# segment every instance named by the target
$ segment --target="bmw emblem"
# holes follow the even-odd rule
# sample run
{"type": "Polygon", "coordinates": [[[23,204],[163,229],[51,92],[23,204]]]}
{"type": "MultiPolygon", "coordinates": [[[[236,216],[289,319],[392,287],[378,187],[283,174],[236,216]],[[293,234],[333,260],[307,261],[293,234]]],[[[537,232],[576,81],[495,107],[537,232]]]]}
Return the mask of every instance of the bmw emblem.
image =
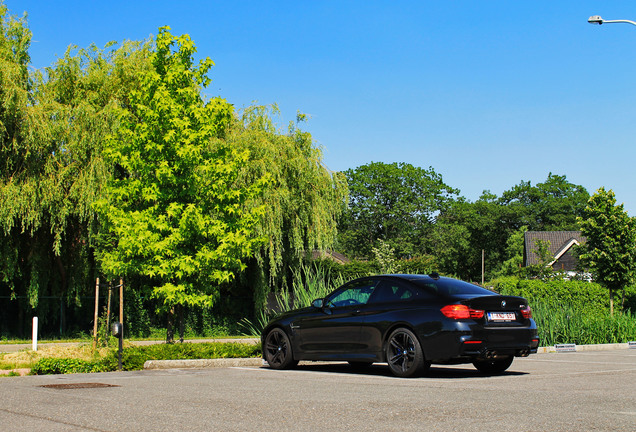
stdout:
{"type": "Polygon", "coordinates": [[[502,308],[505,308],[506,306],[506,302],[504,299],[501,303],[502,308]]]}

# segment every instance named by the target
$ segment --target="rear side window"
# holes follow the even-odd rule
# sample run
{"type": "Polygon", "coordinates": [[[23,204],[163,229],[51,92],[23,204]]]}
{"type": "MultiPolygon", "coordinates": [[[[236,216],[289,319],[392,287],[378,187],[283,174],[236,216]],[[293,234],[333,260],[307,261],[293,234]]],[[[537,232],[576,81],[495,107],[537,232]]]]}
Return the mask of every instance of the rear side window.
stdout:
{"type": "Polygon", "coordinates": [[[386,280],[382,280],[375,289],[374,295],[370,298],[369,303],[381,303],[406,301],[430,297],[420,291],[398,281],[386,280]]]}

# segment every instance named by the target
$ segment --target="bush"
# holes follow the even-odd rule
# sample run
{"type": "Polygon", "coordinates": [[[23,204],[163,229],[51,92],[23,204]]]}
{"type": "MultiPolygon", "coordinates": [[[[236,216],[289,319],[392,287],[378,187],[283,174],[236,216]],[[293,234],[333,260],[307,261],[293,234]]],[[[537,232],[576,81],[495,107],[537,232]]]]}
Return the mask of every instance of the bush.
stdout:
{"type": "Polygon", "coordinates": [[[43,358],[38,361],[31,370],[32,375],[58,374],[81,373],[101,372],[107,370],[104,366],[101,361],[92,361],[70,358],[43,358]]]}

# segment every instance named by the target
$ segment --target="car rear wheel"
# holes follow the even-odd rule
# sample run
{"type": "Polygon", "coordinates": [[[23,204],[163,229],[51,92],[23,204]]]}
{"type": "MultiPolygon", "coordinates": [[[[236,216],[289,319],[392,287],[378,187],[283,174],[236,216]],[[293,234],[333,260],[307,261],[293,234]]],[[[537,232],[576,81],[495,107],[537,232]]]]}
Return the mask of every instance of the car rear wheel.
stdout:
{"type": "Polygon", "coordinates": [[[499,374],[504,372],[509,368],[513,361],[513,356],[508,356],[503,358],[480,360],[476,360],[472,363],[478,371],[488,374],[499,374]]]}
{"type": "Polygon", "coordinates": [[[264,357],[270,367],[274,369],[287,369],[295,366],[298,362],[293,359],[292,348],[287,334],[281,328],[273,328],[267,335],[265,340],[264,357]]]}
{"type": "Polygon", "coordinates": [[[391,371],[395,376],[402,377],[411,377],[421,375],[431,365],[424,358],[421,346],[414,333],[405,328],[398,328],[391,333],[388,339],[385,352],[387,362],[391,371]]]}

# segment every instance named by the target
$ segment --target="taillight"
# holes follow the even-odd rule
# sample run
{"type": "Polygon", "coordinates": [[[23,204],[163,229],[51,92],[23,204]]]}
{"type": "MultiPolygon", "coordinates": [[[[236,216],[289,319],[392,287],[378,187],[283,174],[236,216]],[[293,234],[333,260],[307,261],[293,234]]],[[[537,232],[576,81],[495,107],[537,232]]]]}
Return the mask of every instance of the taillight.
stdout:
{"type": "Polygon", "coordinates": [[[453,319],[479,319],[483,317],[485,312],[484,310],[478,310],[470,308],[468,306],[460,304],[453,304],[451,305],[444,306],[441,310],[444,316],[453,319]]]}
{"type": "Polygon", "coordinates": [[[530,306],[525,306],[520,310],[522,315],[524,319],[528,319],[532,318],[532,310],[530,306]]]}

